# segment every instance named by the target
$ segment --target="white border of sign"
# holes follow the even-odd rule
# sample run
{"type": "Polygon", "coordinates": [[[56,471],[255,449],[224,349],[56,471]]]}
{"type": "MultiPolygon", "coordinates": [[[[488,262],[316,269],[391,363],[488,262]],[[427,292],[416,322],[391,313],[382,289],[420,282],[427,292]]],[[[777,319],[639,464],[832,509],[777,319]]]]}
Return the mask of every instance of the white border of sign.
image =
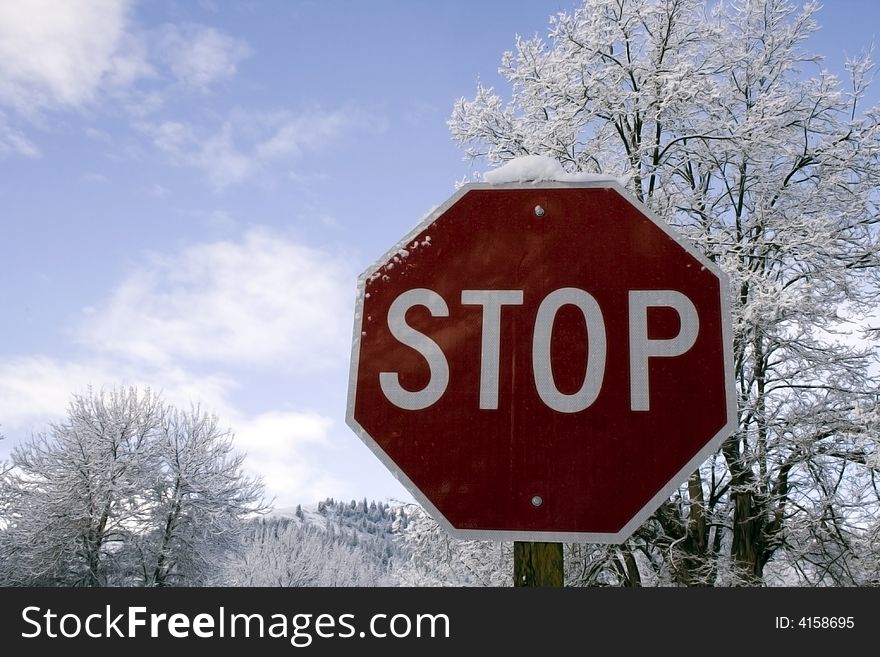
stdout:
{"type": "Polygon", "coordinates": [[[638,201],[614,179],[583,182],[547,182],[495,184],[473,183],[463,185],[445,202],[430,213],[402,239],[362,273],[357,281],[357,298],[355,311],[346,419],[348,425],[410,493],[449,534],[458,539],[471,540],[567,542],[619,544],[623,542],[652,515],[665,499],[669,498],[706,459],[719,448],[725,439],[735,431],[738,425],[732,346],[732,324],[729,301],[729,280],[727,275],[714,263],[638,201]],[[409,244],[425,229],[471,190],[536,189],[594,188],[613,189],[704,266],[719,278],[721,297],[720,303],[722,316],[721,327],[723,340],[728,422],[661,490],[648,501],[621,530],[615,533],[550,532],[533,532],[498,530],[472,530],[455,528],[383,450],[373,438],[354,418],[354,411],[365,288],[367,279],[409,244]]]}

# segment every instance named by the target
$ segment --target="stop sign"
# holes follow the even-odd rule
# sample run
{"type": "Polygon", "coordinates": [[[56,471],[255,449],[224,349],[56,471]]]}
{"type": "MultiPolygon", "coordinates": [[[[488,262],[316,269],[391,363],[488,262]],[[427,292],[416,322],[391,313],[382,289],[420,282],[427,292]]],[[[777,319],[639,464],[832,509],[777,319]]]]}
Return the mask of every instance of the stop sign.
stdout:
{"type": "Polygon", "coordinates": [[[736,420],[726,275],[612,182],[489,185],[466,185],[360,276],[346,421],[440,524],[456,537],[513,540],[621,542],[644,521],[733,430],[736,420]]]}

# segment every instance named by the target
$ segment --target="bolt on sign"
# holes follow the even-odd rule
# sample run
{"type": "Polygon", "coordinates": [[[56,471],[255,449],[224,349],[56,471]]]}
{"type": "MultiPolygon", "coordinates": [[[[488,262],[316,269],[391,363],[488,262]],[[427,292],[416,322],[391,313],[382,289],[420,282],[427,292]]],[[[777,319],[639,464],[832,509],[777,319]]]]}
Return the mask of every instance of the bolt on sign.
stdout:
{"type": "Polygon", "coordinates": [[[614,181],[584,183],[470,184],[463,187],[361,275],[359,281],[346,422],[444,528],[456,537],[525,541],[623,542],[737,426],[726,274],[632,198],[614,181]]]}

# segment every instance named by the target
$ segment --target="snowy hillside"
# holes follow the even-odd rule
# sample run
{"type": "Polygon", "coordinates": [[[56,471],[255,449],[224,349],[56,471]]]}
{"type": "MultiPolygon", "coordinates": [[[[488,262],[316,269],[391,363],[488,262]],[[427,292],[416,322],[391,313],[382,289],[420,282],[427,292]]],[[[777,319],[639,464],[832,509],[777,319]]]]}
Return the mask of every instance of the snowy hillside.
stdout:
{"type": "Polygon", "coordinates": [[[344,502],[328,499],[312,507],[280,508],[263,517],[251,521],[241,554],[231,560],[218,583],[248,586],[386,586],[395,584],[394,569],[408,558],[399,533],[408,523],[407,511],[401,506],[392,506],[382,502],[356,501],[344,502]]]}

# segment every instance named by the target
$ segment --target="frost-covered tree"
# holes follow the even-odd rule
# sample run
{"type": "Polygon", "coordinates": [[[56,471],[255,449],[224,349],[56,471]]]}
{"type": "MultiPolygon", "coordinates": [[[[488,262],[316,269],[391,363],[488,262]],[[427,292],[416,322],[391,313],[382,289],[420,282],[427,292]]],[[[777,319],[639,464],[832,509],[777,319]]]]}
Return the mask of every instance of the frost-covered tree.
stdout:
{"type": "Polygon", "coordinates": [[[861,107],[874,69],[868,55],[849,61],[844,82],[822,68],[820,58],[805,51],[807,38],[817,29],[815,2],[799,8],[784,0],[751,0],[709,5],[699,0],[586,0],[578,9],[551,17],[548,38],[517,38],[515,50],[503,55],[500,73],[511,87],[507,102],[493,89],[478,85],[475,98],[456,102],[449,124],[453,137],[467,148],[467,156],[494,166],[516,156],[535,154],[555,156],[567,170],[619,175],[634,195],[693,242],[730,275],[734,323],[734,355],[739,407],[739,429],[621,549],[590,548],[584,583],[648,581],[692,585],[754,583],[861,584],[876,577],[880,420],[876,346],[849,334],[853,327],[865,326],[878,301],[878,203],[880,199],[880,108],[861,107]]]}
{"type": "Polygon", "coordinates": [[[76,586],[200,584],[241,532],[241,518],[261,508],[262,485],[242,473],[240,455],[233,454],[230,434],[217,428],[216,419],[196,410],[185,414],[166,404],[150,390],[124,389],[74,395],[65,421],[51,425],[49,431],[13,448],[9,470],[0,473],[0,572],[3,584],[76,586]]]}
{"type": "Polygon", "coordinates": [[[407,521],[398,523],[396,528],[404,557],[395,563],[394,576],[403,586],[511,586],[513,582],[513,561],[511,545],[487,541],[452,539],[420,506],[408,505],[404,517],[407,521]]]}
{"type": "Polygon", "coordinates": [[[196,407],[186,412],[171,408],[167,409],[154,445],[159,468],[151,474],[152,483],[144,495],[148,508],[147,531],[132,536],[131,544],[137,557],[143,584],[148,586],[201,585],[208,581],[229,553],[238,547],[244,532],[243,518],[267,510],[262,501],[263,487],[259,480],[245,474],[243,468],[244,454],[234,452],[231,432],[220,427],[217,418],[196,407]]]}
{"type": "Polygon", "coordinates": [[[15,447],[12,452],[12,467],[3,475],[2,490],[5,529],[0,536],[0,560],[6,563],[4,583],[19,585],[68,585],[96,586],[105,584],[120,546],[132,528],[140,525],[145,518],[142,481],[153,462],[151,442],[162,421],[163,407],[154,394],[127,389],[108,393],[75,395],[69,406],[66,421],[52,424],[49,431],[15,447]]]}
{"type": "Polygon", "coordinates": [[[386,565],[354,542],[341,539],[336,533],[311,525],[287,519],[261,519],[251,524],[242,549],[220,574],[218,583],[231,586],[326,587],[387,586],[393,583],[386,565]]]}

